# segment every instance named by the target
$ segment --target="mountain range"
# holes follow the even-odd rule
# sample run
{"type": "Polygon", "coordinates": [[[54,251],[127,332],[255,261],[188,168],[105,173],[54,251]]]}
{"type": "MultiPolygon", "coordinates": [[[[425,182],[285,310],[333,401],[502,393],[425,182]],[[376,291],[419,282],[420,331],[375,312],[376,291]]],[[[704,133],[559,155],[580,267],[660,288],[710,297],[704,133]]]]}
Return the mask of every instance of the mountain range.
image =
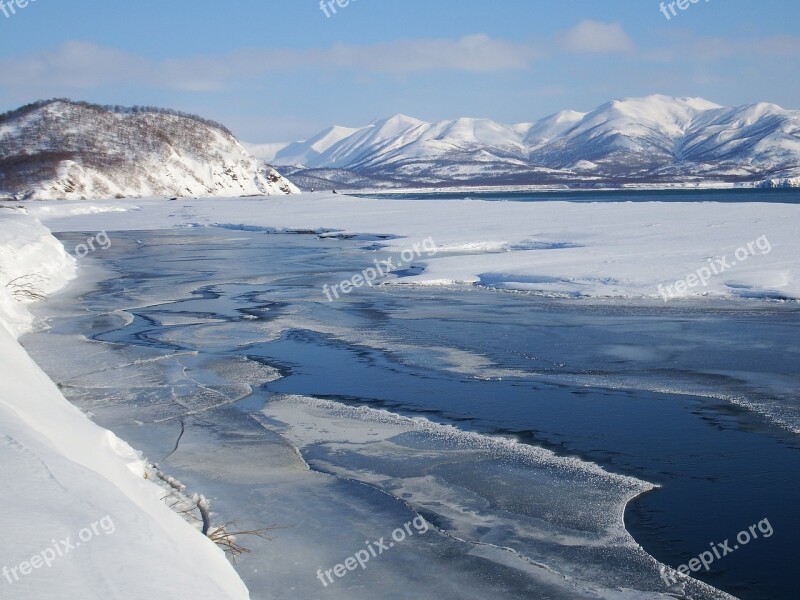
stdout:
{"type": "Polygon", "coordinates": [[[23,199],[66,199],[159,196],[248,196],[297,193],[298,189],[276,171],[254,158],[224,126],[192,115],[150,107],[121,108],[58,99],[33,103],[0,116],[0,198],[23,199]]]}
{"type": "Polygon", "coordinates": [[[575,186],[729,183],[751,185],[800,185],[800,111],[790,111],[768,102],[727,108],[701,98],[679,98],[657,95],[611,101],[587,113],[566,110],[532,123],[508,125],[485,119],[466,118],[430,123],[400,114],[359,128],[332,126],[307,140],[285,144],[244,144],[255,156],[278,167],[301,187],[427,186],[553,184],[575,186]]]}

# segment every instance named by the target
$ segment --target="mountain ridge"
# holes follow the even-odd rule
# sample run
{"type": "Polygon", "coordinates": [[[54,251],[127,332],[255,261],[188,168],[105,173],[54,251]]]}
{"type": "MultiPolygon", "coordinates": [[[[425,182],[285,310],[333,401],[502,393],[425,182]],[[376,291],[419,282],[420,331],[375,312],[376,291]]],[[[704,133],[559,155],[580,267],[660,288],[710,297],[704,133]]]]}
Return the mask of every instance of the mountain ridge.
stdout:
{"type": "Polygon", "coordinates": [[[765,102],[728,108],[701,98],[653,95],[640,98],[625,98],[610,101],[587,113],[565,110],[531,123],[508,125],[487,119],[464,118],[430,123],[400,114],[358,128],[330,127],[306,141],[295,142],[256,156],[271,164],[287,168],[287,174],[299,180],[318,178],[324,184],[366,179],[389,185],[565,184],[569,185],[710,183],[791,184],[800,176],[800,111],[793,111],[765,102]],[[331,172],[340,173],[330,180],[331,172]]]}

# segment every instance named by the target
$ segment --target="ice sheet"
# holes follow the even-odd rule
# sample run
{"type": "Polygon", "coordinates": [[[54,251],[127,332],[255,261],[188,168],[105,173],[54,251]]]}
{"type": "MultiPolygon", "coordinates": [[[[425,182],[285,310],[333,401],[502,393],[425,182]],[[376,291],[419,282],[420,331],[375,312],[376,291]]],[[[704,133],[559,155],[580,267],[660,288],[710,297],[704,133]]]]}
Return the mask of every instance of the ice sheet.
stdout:
{"type": "Polygon", "coordinates": [[[108,201],[90,215],[84,203],[40,203],[30,209],[57,231],[128,230],[217,225],[273,231],[311,231],[356,236],[370,232],[390,237],[378,258],[385,259],[387,252],[397,253],[431,237],[442,253],[415,258],[414,265],[425,268],[419,273],[395,281],[431,285],[468,284],[527,291],[550,296],[581,296],[661,299],[658,285],[673,285],[709,265],[709,260],[726,257],[732,262],[735,251],[765,235],[772,250],[767,254],[757,253],[677,296],[758,299],[800,299],[800,241],[794,232],[800,215],[800,205],[766,203],[668,202],[570,203],[556,200],[536,203],[463,200],[425,200],[371,199],[318,193],[265,199],[186,199],[175,203],[161,200],[108,201]]]}
{"type": "MultiPolygon", "coordinates": [[[[654,486],[633,478],[609,474],[591,463],[557,456],[548,451],[506,439],[465,432],[450,426],[436,424],[424,418],[406,418],[384,411],[304,397],[288,396],[273,399],[263,411],[268,418],[285,424],[280,433],[298,445],[311,466],[347,480],[361,482],[386,491],[434,525],[440,534],[467,545],[486,559],[525,571],[535,579],[558,581],[565,597],[588,594],[603,598],[623,598],[631,588],[639,591],[638,597],[667,598],[657,562],[640,549],[623,527],[623,510],[627,501],[654,486]]],[[[693,580],[686,583],[686,590],[698,598],[726,598],[730,597],[693,580]]]]}

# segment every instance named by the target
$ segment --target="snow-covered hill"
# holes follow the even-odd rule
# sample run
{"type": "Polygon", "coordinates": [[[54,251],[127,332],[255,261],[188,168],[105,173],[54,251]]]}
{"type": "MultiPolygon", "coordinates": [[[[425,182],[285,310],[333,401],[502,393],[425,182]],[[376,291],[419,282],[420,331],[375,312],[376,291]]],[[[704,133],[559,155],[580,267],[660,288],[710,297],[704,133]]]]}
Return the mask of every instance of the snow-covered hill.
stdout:
{"type": "Polygon", "coordinates": [[[766,103],[727,108],[699,98],[677,98],[657,95],[609,102],[588,113],[564,111],[530,124],[506,125],[483,119],[464,119],[429,124],[400,114],[357,129],[332,127],[306,141],[289,144],[277,151],[271,147],[271,164],[291,166],[286,172],[305,179],[330,175],[329,170],[336,170],[338,181],[346,182],[343,172],[396,184],[397,179],[412,185],[439,184],[480,184],[623,183],[778,182],[784,186],[800,175],[800,111],[791,111],[766,103]]]}
{"type": "Polygon", "coordinates": [[[193,116],[162,109],[106,107],[62,100],[36,102],[0,116],[0,195],[17,199],[63,199],[158,196],[235,196],[289,194],[299,191],[291,183],[270,167],[263,166],[221,125],[193,116]]]}

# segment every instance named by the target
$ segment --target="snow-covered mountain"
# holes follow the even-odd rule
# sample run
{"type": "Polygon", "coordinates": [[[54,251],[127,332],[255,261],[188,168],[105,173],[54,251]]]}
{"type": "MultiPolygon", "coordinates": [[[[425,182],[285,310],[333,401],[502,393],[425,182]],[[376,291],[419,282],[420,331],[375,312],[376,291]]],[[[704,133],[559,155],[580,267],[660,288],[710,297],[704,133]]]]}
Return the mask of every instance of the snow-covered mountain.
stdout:
{"type": "Polygon", "coordinates": [[[727,108],[699,98],[677,98],[655,95],[642,98],[617,100],[605,104],[588,113],[563,111],[534,123],[507,125],[484,119],[460,119],[429,124],[400,114],[357,129],[332,127],[306,141],[289,144],[277,151],[271,146],[268,161],[285,169],[300,185],[304,180],[344,184],[356,180],[390,185],[461,184],[611,184],[787,181],[800,176],[800,111],[791,111],[766,103],[727,108]]]}
{"type": "Polygon", "coordinates": [[[66,199],[156,196],[239,196],[297,193],[297,188],[273,169],[262,165],[222,125],[193,116],[162,109],[107,107],[63,100],[52,100],[34,103],[0,116],[0,195],[17,199],[66,199]]]}

